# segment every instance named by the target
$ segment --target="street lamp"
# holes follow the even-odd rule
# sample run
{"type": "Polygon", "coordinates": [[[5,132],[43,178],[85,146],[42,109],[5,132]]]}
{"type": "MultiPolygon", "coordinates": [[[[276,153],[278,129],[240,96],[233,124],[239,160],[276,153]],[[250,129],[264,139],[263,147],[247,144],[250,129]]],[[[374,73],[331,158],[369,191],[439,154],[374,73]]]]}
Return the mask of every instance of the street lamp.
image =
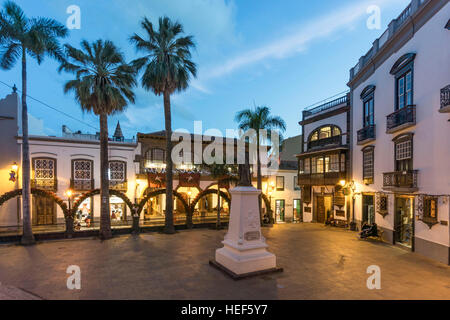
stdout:
{"type": "Polygon", "coordinates": [[[68,198],[68,204],[69,212],[71,212],[71,200],[73,195],[73,191],[71,189],[67,189],[69,190],[66,190],[65,194],[68,198]]]}

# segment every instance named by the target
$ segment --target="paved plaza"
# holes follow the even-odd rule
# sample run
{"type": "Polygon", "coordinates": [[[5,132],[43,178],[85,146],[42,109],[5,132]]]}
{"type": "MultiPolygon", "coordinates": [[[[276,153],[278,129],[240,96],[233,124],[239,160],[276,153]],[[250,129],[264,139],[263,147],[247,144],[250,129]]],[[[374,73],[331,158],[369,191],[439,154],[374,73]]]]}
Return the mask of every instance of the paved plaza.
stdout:
{"type": "Polygon", "coordinates": [[[271,251],[277,255],[278,265],[284,268],[284,273],[261,276],[238,281],[234,281],[207,263],[214,255],[215,249],[221,246],[225,231],[202,229],[181,231],[174,235],[151,233],[134,236],[121,236],[105,242],[95,239],[60,241],[50,241],[30,247],[15,245],[0,245],[0,298],[87,299],[450,299],[450,267],[394,246],[378,242],[362,241],[357,238],[357,233],[315,224],[285,224],[263,229],[271,251]],[[81,269],[81,290],[68,290],[66,285],[67,277],[66,270],[69,265],[78,265],[81,269]],[[366,282],[369,275],[366,271],[369,265],[378,265],[381,269],[381,290],[367,290],[366,282]]]}

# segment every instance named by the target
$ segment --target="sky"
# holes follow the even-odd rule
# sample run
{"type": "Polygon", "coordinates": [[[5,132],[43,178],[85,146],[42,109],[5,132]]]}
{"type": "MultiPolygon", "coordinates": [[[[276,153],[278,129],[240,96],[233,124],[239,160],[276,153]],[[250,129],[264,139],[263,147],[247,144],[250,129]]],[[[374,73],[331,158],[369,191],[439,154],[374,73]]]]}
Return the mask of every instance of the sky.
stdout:
{"type": "MultiPolygon", "coordinates": [[[[81,10],[81,28],[70,30],[69,36],[61,41],[78,47],[81,40],[109,39],[122,49],[128,62],[140,56],[128,40],[133,33],[144,35],[139,23],[144,16],[157,24],[158,17],[165,15],[181,23],[187,35],[193,35],[196,46],[191,59],[198,65],[198,78],[192,79],[188,90],[172,95],[172,128],[194,131],[194,121],[202,121],[203,130],[217,129],[225,134],[225,129],[236,129],[235,114],[240,110],[262,105],[270,107],[272,114],[282,117],[288,125],[284,137],[296,136],[302,132],[299,123],[304,108],[348,89],[349,71],[370,48],[373,41],[382,34],[391,20],[397,17],[408,4],[410,0],[322,0],[318,1],[296,0],[142,0],[16,0],[28,17],[45,16],[65,23],[70,15],[66,8],[76,4],[81,10]],[[367,23],[373,16],[373,11],[366,11],[375,5],[380,8],[381,28],[368,28],[367,23]]],[[[99,118],[93,114],[82,112],[71,93],[64,95],[63,86],[73,76],[58,72],[58,63],[47,58],[40,66],[29,58],[28,71],[28,95],[72,116],[63,115],[33,100],[28,101],[30,117],[32,122],[30,133],[61,136],[61,125],[66,125],[73,131],[95,133],[99,127],[99,118]]],[[[140,86],[135,89],[137,101],[121,114],[109,117],[109,130],[112,135],[118,120],[126,138],[132,138],[138,132],[150,132],[164,129],[163,98],[145,90],[140,86]]],[[[0,70],[0,80],[10,85],[16,84],[21,90],[21,70],[19,65],[8,71],[0,70]]],[[[11,89],[0,83],[0,98],[10,93],[11,89]]]]}

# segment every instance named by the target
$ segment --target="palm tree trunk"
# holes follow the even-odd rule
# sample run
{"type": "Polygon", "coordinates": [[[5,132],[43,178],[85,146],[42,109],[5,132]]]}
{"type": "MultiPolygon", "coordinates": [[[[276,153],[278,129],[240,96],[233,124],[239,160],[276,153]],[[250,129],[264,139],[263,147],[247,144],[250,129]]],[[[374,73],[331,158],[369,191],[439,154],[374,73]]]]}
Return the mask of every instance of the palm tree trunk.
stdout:
{"type": "Polygon", "coordinates": [[[32,230],[30,208],[31,193],[30,186],[30,162],[29,149],[28,126],[27,94],[27,75],[26,52],[25,48],[23,48],[22,53],[22,201],[23,223],[23,234],[21,240],[21,244],[26,245],[30,245],[35,243],[34,236],[32,230]]]}
{"type": "MultiPolygon", "coordinates": [[[[257,189],[262,191],[262,181],[261,170],[260,151],[260,144],[259,129],[257,132],[257,189]]],[[[261,199],[262,201],[262,197],[261,194],[258,198],[258,202],[260,217],[260,221],[261,225],[263,221],[262,212],[262,206],[261,199]]]]}
{"type": "Polygon", "coordinates": [[[220,212],[221,208],[220,203],[220,181],[218,181],[217,199],[217,215],[216,228],[219,229],[220,229],[221,225],[220,216],[220,212]]]}
{"type": "Polygon", "coordinates": [[[164,91],[164,109],[165,119],[166,141],[166,194],[165,217],[165,224],[164,233],[171,234],[175,233],[173,218],[173,165],[171,156],[172,152],[172,144],[171,137],[172,133],[171,122],[171,115],[170,94],[168,91],[164,91]]]}
{"type": "Polygon", "coordinates": [[[101,166],[100,170],[101,174],[101,178],[100,195],[101,199],[100,208],[101,212],[100,221],[100,238],[104,240],[112,238],[111,225],[110,215],[110,211],[109,186],[109,180],[108,173],[109,169],[108,148],[108,135],[107,114],[100,114],[100,162],[101,166]]]}

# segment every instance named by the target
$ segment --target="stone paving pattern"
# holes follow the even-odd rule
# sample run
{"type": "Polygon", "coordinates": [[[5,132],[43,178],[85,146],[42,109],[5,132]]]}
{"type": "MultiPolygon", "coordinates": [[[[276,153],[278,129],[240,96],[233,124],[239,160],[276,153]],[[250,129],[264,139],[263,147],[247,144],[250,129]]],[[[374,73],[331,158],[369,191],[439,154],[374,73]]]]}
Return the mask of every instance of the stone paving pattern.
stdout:
{"type": "MultiPolygon", "coordinates": [[[[357,238],[357,233],[315,224],[284,224],[262,229],[269,245],[269,250],[277,255],[278,266],[285,268],[283,273],[261,276],[238,281],[234,281],[207,263],[214,255],[215,249],[220,247],[226,231],[202,229],[181,231],[174,235],[150,233],[137,236],[125,235],[103,242],[97,239],[90,239],[46,242],[30,247],[15,245],[0,245],[0,282],[9,288],[21,288],[22,298],[67,299],[372,299],[450,299],[450,267],[397,247],[379,242],[362,241],[357,238]],[[67,277],[66,270],[69,265],[78,265],[81,269],[81,290],[68,290],[66,286],[67,277]],[[381,290],[369,290],[366,286],[368,275],[365,270],[371,265],[378,265],[381,269],[381,290]]],[[[0,290],[0,298],[8,299],[8,295],[0,290]]]]}

